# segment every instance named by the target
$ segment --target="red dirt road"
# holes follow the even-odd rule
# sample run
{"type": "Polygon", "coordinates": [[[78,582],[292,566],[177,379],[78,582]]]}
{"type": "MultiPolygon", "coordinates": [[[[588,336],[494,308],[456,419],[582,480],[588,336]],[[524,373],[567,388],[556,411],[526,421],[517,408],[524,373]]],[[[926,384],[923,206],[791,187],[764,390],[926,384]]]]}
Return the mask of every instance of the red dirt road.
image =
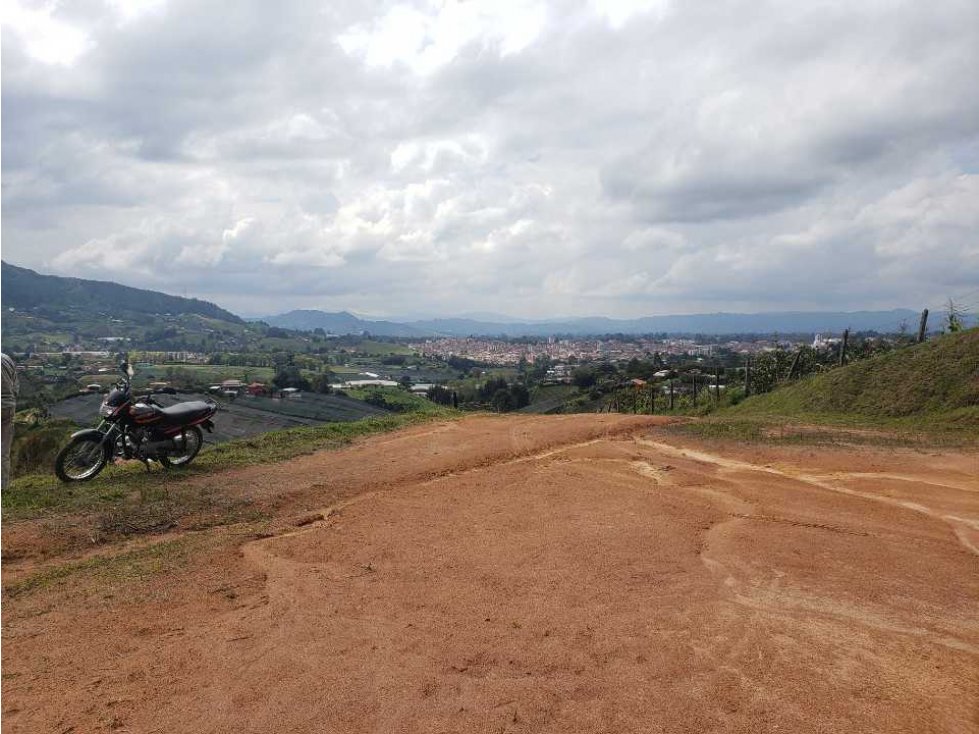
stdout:
{"type": "Polygon", "coordinates": [[[776,732],[979,732],[979,459],[972,454],[897,449],[710,445],[676,437],[651,418],[585,415],[561,417],[479,418],[425,426],[277,465],[227,473],[230,494],[271,498],[283,517],[303,517],[301,528],[279,522],[274,537],[243,539],[216,528],[185,567],[122,586],[91,577],[5,601],[3,631],[3,727],[5,732],[776,732]]]}

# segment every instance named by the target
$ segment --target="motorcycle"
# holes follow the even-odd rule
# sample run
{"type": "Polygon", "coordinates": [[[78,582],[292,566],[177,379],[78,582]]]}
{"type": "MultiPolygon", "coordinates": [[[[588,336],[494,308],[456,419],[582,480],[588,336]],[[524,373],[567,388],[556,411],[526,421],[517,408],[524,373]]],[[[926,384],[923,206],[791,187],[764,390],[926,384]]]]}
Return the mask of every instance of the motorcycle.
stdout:
{"type": "Polygon", "coordinates": [[[98,411],[102,419],[98,427],[79,431],[72,435],[70,441],[59,453],[55,462],[55,473],[62,482],[88,481],[98,475],[109,461],[116,457],[142,461],[149,470],[149,461],[157,461],[166,468],[186,466],[196,457],[203,443],[202,429],[213,432],[214,425],[211,419],[217,411],[217,404],[212,401],[188,401],[165,407],[152,399],[155,394],[177,394],[171,387],[134,396],[131,383],[135,371],[125,362],[120,365],[123,377],[105,397],[98,411]]]}

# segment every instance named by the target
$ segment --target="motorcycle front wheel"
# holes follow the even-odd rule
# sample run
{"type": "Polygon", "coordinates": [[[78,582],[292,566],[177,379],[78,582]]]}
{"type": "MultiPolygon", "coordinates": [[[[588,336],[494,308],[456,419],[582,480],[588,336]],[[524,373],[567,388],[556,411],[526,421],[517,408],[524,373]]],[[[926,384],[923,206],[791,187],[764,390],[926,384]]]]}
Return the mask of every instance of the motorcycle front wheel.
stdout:
{"type": "Polygon", "coordinates": [[[93,478],[101,472],[108,460],[108,450],[100,438],[93,436],[80,436],[75,438],[58,453],[55,463],[55,472],[58,478],[63,482],[85,481],[93,478]]]}
{"type": "MultiPolygon", "coordinates": [[[[167,468],[184,466],[190,463],[196,456],[202,447],[203,441],[203,436],[199,427],[195,426],[191,426],[183,430],[183,447],[180,451],[162,455],[159,458],[160,463],[167,468]]],[[[180,441],[180,436],[174,438],[175,441],[180,441]]]]}

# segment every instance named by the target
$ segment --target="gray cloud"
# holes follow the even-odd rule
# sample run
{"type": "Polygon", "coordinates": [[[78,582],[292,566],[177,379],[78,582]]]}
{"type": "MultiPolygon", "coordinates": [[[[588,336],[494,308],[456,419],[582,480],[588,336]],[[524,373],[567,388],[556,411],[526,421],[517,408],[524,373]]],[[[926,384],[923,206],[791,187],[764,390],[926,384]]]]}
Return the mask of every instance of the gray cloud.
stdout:
{"type": "Polygon", "coordinates": [[[966,0],[888,4],[854,2],[792,7],[782,3],[641,1],[602,11],[599,3],[484,2],[417,4],[215,2],[163,1],[129,17],[95,1],[15,16],[3,25],[3,257],[16,264],[205,297],[248,314],[300,307],[347,308],[378,314],[488,310],[531,316],[596,313],[622,316],[707,309],[846,308],[931,304],[978,281],[979,99],[971,90],[979,64],[979,6],[966,0]],[[74,56],[52,46],[66,27],[77,35],[74,56]]]}

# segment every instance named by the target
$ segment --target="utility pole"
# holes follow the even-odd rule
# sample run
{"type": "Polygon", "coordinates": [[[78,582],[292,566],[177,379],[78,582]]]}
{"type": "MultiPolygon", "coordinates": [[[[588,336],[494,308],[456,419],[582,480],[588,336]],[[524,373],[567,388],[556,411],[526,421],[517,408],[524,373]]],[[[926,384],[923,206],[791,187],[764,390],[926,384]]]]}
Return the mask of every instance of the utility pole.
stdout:
{"type": "Polygon", "coordinates": [[[840,350],[839,365],[842,366],[845,364],[849,333],[849,329],[848,328],[844,330],[843,337],[840,350]]]}
{"type": "Polygon", "coordinates": [[[917,338],[917,343],[922,343],[925,338],[926,328],[929,311],[926,307],[922,312],[920,319],[919,328],[917,338]]]}

